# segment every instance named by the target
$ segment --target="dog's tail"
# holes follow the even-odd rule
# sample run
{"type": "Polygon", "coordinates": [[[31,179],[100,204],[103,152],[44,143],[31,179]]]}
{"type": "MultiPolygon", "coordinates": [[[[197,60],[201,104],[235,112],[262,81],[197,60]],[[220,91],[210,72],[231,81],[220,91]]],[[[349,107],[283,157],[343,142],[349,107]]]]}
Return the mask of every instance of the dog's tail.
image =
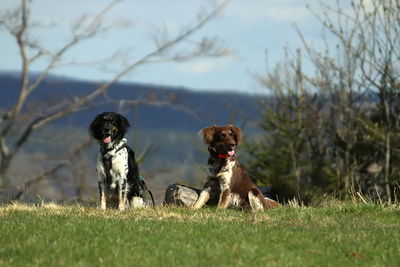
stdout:
{"type": "Polygon", "coordinates": [[[264,196],[259,189],[255,188],[254,188],[249,191],[248,196],[250,205],[253,211],[257,211],[274,208],[279,206],[280,204],[277,202],[271,199],[264,197],[264,196]]]}

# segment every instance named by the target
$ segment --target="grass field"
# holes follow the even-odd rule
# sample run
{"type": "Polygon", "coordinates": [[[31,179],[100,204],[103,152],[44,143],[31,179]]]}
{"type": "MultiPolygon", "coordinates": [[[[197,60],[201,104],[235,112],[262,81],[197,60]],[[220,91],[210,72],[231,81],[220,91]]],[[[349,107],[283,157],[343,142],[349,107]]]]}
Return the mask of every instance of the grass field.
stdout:
{"type": "Polygon", "coordinates": [[[249,213],[233,210],[218,210],[210,208],[194,211],[176,207],[158,207],[153,209],[130,210],[123,212],[114,210],[100,211],[93,208],[78,205],[64,206],[46,204],[38,206],[20,204],[0,205],[0,266],[206,266],[400,266],[400,209],[398,205],[385,205],[342,203],[332,203],[321,207],[297,207],[287,206],[261,213],[249,213]]]}

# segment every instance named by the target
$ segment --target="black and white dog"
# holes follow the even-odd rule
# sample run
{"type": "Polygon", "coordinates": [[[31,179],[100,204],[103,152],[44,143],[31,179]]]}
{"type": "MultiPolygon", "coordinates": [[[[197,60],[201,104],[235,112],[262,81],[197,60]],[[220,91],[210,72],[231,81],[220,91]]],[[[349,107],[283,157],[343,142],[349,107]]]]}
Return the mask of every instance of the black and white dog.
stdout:
{"type": "Polygon", "coordinates": [[[134,197],[143,197],[143,190],[147,189],[139,174],[138,166],[135,159],[135,154],[133,150],[126,145],[127,140],[124,137],[130,125],[127,119],[120,114],[112,112],[105,112],[97,115],[90,125],[89,130],[91,136],[99,142],[100,146],[100,152],[97,163],[98,182],[100,197],[100,208],[104,210],[108,207],[113,207],[123,211],[129,202],[131,204],[134,197]]]}

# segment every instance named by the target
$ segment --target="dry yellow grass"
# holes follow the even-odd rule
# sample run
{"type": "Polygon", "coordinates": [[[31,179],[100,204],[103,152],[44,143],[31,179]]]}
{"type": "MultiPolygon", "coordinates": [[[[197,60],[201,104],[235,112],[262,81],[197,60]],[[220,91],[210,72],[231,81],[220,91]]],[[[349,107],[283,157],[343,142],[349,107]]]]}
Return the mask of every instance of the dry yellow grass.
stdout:
{"type": "Polygon", "coordinates": [[[14,202],[15,203],[0,206],[0,216],[7,216],[17,211],[22,212],[26,212],[40,216],[52,215],[75,216],[94,216],[103,218],[114,219],[146,220],[167,221],[198,222],[207,222],[211,220],[215,222],[243,222],[258,223],[271,222],[271,218],[267,212],[258,212],[254,213],[244,212],[237,210],[219,210],[211,208],[201,209],[203,210],[193,211],[183,207],[169,206],[162,206],[133,209],[122,211],[111,209],[103,211],[93,207],[78,204],[72,205],[62,205],[54,203],[45,203],[38,205],[29,204],[14,202]]]}

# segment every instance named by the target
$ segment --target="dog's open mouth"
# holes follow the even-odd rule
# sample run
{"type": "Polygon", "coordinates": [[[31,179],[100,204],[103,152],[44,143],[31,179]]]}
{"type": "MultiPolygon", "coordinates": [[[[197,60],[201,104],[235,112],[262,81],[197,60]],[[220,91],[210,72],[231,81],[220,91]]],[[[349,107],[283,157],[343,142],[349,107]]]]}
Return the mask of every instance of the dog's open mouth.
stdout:
{"type": "Polygon", "coordinates": [[[104,139],[103,140],[104,143],[110,143],[111,141],[111,136],[109,136],[104,139]]]}
{"type": "Polygon", "coordinates": [[[220,158],[224,158],[225,159],[231,157],[233,157],[235,154],[235,150],[230,150],[232,151],[225,152],[228,154],[218,154],[219,159],[220,158]]]}

